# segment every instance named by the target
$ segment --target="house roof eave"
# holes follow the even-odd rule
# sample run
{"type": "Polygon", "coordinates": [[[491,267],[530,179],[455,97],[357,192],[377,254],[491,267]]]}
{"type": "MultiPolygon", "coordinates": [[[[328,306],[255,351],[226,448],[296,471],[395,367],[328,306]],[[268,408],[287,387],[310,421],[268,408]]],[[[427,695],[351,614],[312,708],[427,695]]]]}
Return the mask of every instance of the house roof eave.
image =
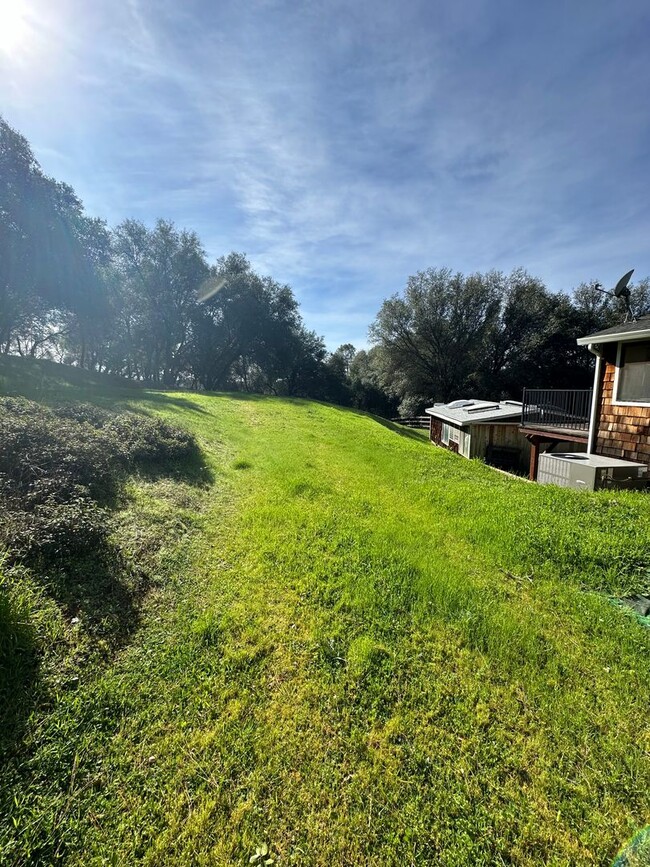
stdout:
{"type": "Polygon", "coordinates": [[[581,346],[585,346],[624,341],[633,341],[637,340],[650,339],[650,317],[644,317],[636,321],[627,323],[597,332],[591,334],[577,339],[577,344],[581,346]]]}

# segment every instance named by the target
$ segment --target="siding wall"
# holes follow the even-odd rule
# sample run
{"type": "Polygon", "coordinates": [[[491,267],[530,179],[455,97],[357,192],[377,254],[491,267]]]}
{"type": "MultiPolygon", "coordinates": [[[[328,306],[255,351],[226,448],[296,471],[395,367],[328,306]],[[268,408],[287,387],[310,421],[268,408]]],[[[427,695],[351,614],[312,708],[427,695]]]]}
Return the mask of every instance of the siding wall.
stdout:
{"type": "Polygon", "coordinates": [[[613,399],[616,354],[617,348],[616,344],[611,344],[606,347],[604,370],[599,405],[599,419],[596,451],[601,454],[643,462],[650,464],[650,406],[614,406],[613,399]]]}
{"type": "Polygon", "coordinates": [[[440,419],[430,416],[430,440],[438,445],[448,449],[453,452],[458,453],[459,449],[458,443],[451,441],[447,444],[442,442],[442,422],[440,419]]]}
{"type": "Polygon", "coordinates": [[[520,450],[520,465],[522,470],[527,470],[530,458],[530,442],[520,433],[519,423],[507,424],[497,424],[473,425],[471,429],[472,433],[472,443],[470,457],[485,459],[487,447],[491,446],[515,448],[520,450]]]}
{"type": "Polygon", "coordinates": [[[430,416],[430,441],[435,443],[439,445],[442,445],[441,441],[442,423],[440,419],[430,416]]]}
{"type": "Polygon", "coordinates": [[[435,443],[457,453],[460,453],[469,458],[477,458],[485,460],[488,445],[511,447],[519,449],[521,466],[524,471],[528,468],[530,455],[530,443],[520,434],[518,423],[514,424],[471,425],[470,429],[465,433],[461,431],[458,443],[451,441],[447,444],[442,443],[442,420],[430,416],[430,440],[435,443]]]}
{"type": "Polygon", "coordinates": [[[528,444],[524,437],[519,433],[519,424],[503,424],[472,425],[472,442],[471,457],[484,458],[488,445],[508,447],[523,449],[528,444]]]}

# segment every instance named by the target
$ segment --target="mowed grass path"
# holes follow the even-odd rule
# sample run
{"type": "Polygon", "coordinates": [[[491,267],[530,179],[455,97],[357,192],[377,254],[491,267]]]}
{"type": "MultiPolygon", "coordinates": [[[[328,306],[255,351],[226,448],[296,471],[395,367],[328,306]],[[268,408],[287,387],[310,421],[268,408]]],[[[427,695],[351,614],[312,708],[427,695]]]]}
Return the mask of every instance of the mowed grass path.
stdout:
{"type": "Polygon", "coordinates": [[[131,395],[129,399],[195,431],[215,478],[201,494],[164,482],[133,483],[128,520],[163,523],[167,534],[159,560],[162,580],[145,605],[143,624],[131,643],[105,670],[90,673],[74,690],[61,690],[47,710],[35,711],[25,730],[21,763],[9,778],[14,801],[1,833],[7,863],[194,865],[246,864],[262,843],[278,865],[607,865],[630,835],[650,821],[650,639],[648,631],[606,597],[648,586],[650,498],[632,494],[588,495],[531,485],[436,449],[420,433],[398,431],[364,415],[300,400],[178,394],[131,395]]]}

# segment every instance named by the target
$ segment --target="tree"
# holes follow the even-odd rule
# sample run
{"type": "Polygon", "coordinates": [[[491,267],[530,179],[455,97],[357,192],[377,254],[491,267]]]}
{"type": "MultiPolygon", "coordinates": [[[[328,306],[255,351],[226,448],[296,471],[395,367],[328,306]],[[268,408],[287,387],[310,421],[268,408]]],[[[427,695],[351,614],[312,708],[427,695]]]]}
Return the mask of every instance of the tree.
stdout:
{"type": "MultiPolygon", "coordinates": [[[[405,293],[385,301],[370,332],[377,351],[375,363],[381,385],[401,401],[400,410],[409,413],[420,410],[425,402],[463,397],[521,398],[523,388],[586,388],[591,384],[593,358],[576,343],[577,338],[620,319],[611,300],[586,285],[578,287],[573,298],[564,293],[551,293],[540,280],[517,268],[509,275],[493,272],[465,277],[445,269],[430,269],[409,279],[405,293]]],[[[644,288],[639,288],[637,304],[644,304],[644,288]]]]}
{"type": "Polygon", "coordinates": [[[212,270],[210,278],[219,289],[205,302],[196,307],[193,319],[190,364],[195,379],[205,388],[211,390],[233,386],[249,390],[253,385],[269,390],[273,389],[271,370],[273,366],[276,347],[297,327],[299,320],[297,303],[289,287],[278,283],[270,278],[257,275],[246,257],[239,253],[232,253],[220,259],[212,270]]]}
{"type": "Polygon", "coordinates": [[[286,333],[284,339],[276,345],[273,353],[274,363],[270,371],[274,379],[273,392],[290,396],[312,397],[323,400],[330,400],[329,385],[324,361],[327,353],[323,339],[301,323],[286,333]]]}
{"type": "Polygon", "coordinates": [[[517,388],[522,375],[522,368],[528,363],[539,363],[538,355],[544,340],[543,333],[554,303],[551,295],[543,284],[522,269],[517,269],[508,276],[500,279],[500,299],[498,315],[493,319],[486,344],[486,355],[475,377],[482,391],[508,395],[517,388]]]}
{"type": "Polygon", "coordinates": [[[160,219],[151,231],[139,221],[127,220],[115,229],[113,244],[114,252],[113,265],[120,288],[117,306],[116,339],[121,342],[126,334],[126,357],[123,361],[128,375],[165,385],[175,385],[188,365],[188,354],[199,289],[210,273],[201,244],[195,233],[176,229],[172,223],[160,219]]]}
{"type": "Polygon", "coordinates": [[[591,358],[577,346],[576,338],[589,331],[585,317],[581,316],[571,298],[563,293],[551,293],[540,280],[530,275],[523,269],[517,269],[502,279],[502,295],[500,309],[488,341],[485,363],[476,374],[483,395],[521,399],[523,388],[583,387],[591,374],[591,358]]]}
{"type": "MultiPolygon", "coordinates": [[[[630,287],[631,291],[630,305],[634,315],[638,317],[650,315],[650,277],[638,281],[630,287]]],[[[619,310],[621,305],[619,300],[619,310]]]]}
{"type": "Polygon", "coordinates": [[[51,322],[53,311],[76,311],[81,314],[97,301],[100,289],[96,269],[108,261],[108,233],[103,221],[88,217],[71,187],[44,175],[25,138],[15,131],[0,116],[0,351],[8,352],[18,339],[31,341],[31,352],[48,341],[50,332],[57,333],[51,322]]]}
{"type": "Polygon", "coordinates": [[[361,350],[354,355],[349,367],[349,378],[352,406],[390,419],[396,415],[398,403],[396,398],[385,391],[381,383],[381,365],[379,358],[381,351],[378,347],[374,347],[369,350],[361,350]]]}
{"type": "MultiPolygon", "coordinates": [[[[607,292],[601,291],[595,287],[601,283],[594,281],[590,283],[582,283],[574,289],[573,296],[574,305],[580,314],[585,334],[616,324],[622,321],[627,314],[626,306],[623,299],[617,299],[607,292]]],[[[635,316],[643,316],[650,313],[650,278],[645,278],[629,286],[630,290],[630,306],[635,316]]]]}
{"type": "Polygon", "coordinates": [[[327,383],[327,399],[340,405],[351,405],[352,399],[349,374],[350,365],[356,353],[356,348],[352,344],[348,343],[340,346],[332,353],[328,355],[325,362],[327,383]]]}
{"type": "Polygon", "coordinates": [[[448,400],[462,393],[475,390],[474,375],[484,358],[486,342],[499,313],[501,275],[493,271],[485,275],[476,274],[466,277],[447,268],[437,269],[430,268],[409,278],[403,296],[395,295],[385,301],[370,329],[371,340],[381,351],[378,357],[381,384],[392,394],[403,398],[408,395],[421,401],[448,400]]]}
{"type": "Polygon", "coordinates": [[[356,348],[350,343],[346,343],[341,345],[331,354],[327,360],[328,365],[339,375],[343,378],[347,378],[349,375],[351,363],[356,354],[356,348]]]}

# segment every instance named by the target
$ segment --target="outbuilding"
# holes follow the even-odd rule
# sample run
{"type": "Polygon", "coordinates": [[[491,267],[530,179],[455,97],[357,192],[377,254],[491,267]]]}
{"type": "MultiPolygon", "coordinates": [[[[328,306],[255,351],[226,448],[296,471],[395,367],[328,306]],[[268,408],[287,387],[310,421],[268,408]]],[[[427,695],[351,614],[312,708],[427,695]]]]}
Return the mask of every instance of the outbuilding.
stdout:
{"type": "Polygon", "coordinates": [[[424,410],[430,417],[430,441],[468,458],[478,458],[503,469],[518,472],[527,469],[530,457],[530,446],[521,436],[519,430],[523,405],[519,401],[456,400],[446,404],[438,404],[424,410]]]}

